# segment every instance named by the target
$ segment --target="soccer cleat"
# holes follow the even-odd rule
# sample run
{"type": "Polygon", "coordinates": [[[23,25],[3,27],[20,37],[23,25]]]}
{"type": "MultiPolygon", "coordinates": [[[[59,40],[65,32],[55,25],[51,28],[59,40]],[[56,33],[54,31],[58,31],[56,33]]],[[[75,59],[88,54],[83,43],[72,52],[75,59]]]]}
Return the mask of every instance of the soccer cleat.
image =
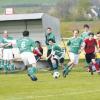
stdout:
{"type": "Polygon", "coordinates": [[[37,77],[35,76],[30,76],[31,80],[33,81],[37,81],[37,77]]]}
{"type": "Polygon", "coordinates": [[[65,76],[68,75],[69,71],[68,67],[65,65],[63,72],[63,77],[67,77],[65,76]]]}
{"type": "Polygon", "coordinates": [[[89,66],[89,69],[92,76],[93,74],[92,66],[89,66]]]}

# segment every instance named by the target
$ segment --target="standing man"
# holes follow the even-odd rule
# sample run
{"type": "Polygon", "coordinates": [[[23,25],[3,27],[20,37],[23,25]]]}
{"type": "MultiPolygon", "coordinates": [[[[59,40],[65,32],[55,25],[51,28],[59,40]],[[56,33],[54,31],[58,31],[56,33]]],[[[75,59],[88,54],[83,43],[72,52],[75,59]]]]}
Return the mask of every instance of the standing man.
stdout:
{"type": "Polygon", "coordinates": [[[100,73],[99,65],[95,63],[95,49],[96,47],[98,51],[98,48],[96,39],[94,39],[94,33],[90,32],[89,34],[89,38],[85,39],[83,45],[83,47],[82,47],[84,50],[86,62],[88,63],[88,67],[91,73],[92,76],[93,74],[92,67],[91,63],[92,65],[92,61],[93,62],[98,73],[99,72],[100,73]]]}
{"type": "MultiPolygon", "coordinates": [[[[51,54],[52,48],[50,44],[49,46],[49,39],[52,39],[55,43],[55,37],[54,33],[53,33],[51,28],[49,28],[51,27],[47,28],[47,33],[45,35],[45,42],[47,46],[47,57],[51,54]]],[[[52,71],[53,66],[52,68],[52,64],[50,58],[47,60],[51,68],[52,71]]]]}
{"type": "Polygon", "coordinates": [[[85,32],[81,33],[81,37],[83,40],[89,37],[90,30],[88,29],[90,28],[89,25],[85,24],[84,27],[84,31],[85,32]]]}
{"type": "Polygon", "coordinates": [[[4,65],[4,69],[6,73],[8,71],[6,70],[11,70],[13,72],[15,68],[13,61],[13,56],[12,47],[13,49],[12,42],[13,38],[9,36],[7,30],[5,30],[3,34],[3,42],[4,46],[3,47],[3,55],[4,65]]]}
{"type": "Polygon", "coordinates": [[[67,44],[69,47],[69,52],[70,62],[68,62],[68,63],[64,69],[63,71],[63,75],[65,78],[67,74],[68,76],[68,74],[74,66],[74,65],[78,64],[79,58],[79,53],[81,52],[80,48],[81,49],[82,42],[84,42],[81,40],[83,39],[78,36],[79,34],[79,29],[78,31],[77,29],[73,31],[73,37],[72,37],[68,40],[67,44]]]}
{"type": "Polygon", "coordinates": [[[23,34],[23,38],[22,39],[18,39],[17,41],[17,45],[20,51],[21,57],[21,58],[23,61],[25,65],[25,66],[30,65],[32,65],[28,68],[28,72],[27,70],[29,77],[30,77],[32,81],[36,81],[37,79],[37,77],[35,75],[37,70],[36,65],[36,60],[34,55],[32,51],[34,50],[31,50],[35,48],[35,42],[31,39],[29,37],[29,31],[24,31],[23,34]]]}
{"type": "Polygon", "coordinates": [[[0,68],[3,68],[4,64],[3,66],[3,39],[0,35],[0,68]]]}

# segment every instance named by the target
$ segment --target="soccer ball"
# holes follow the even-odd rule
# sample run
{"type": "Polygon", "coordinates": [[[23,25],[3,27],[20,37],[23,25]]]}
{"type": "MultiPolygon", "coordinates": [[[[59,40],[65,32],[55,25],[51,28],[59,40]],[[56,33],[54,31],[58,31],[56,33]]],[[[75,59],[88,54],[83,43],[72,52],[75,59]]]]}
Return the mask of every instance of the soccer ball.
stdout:
{"type": "Polygon", "coordinates": [[[54,78],[56,79],[60,77],[60,73],[58,72],[54,72],[53,75],[54,78]]]}

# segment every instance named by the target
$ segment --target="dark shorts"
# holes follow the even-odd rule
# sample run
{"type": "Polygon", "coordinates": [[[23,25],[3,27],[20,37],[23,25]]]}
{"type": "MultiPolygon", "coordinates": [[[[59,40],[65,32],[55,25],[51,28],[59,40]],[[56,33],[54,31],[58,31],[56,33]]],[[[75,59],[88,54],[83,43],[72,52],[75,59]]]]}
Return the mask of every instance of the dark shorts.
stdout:
{"type": "Polygon", "coordinates": [[[62,58],[58,61],[61,63],[64,63],[64,58],[62,58]]]}
{"type": "Polygon", "coordinates": [[[92,59],[95,59],[95,54],[93,53],[89,53],[91,54],[86,54],[85,56],[87,64],[88,63],[90,63],[92,59]]]}
{"type": "Polygon", "coordinates": [[[59,60],[55,58],[53,59],[56,60],[57,63],[64,63],[64,58],[59,59],[59,60]]]}
{"type": "Polygon", "coordinates": [[[47,58],[51,53],[52,49],[49,49],[47,52],[47,58]]]}

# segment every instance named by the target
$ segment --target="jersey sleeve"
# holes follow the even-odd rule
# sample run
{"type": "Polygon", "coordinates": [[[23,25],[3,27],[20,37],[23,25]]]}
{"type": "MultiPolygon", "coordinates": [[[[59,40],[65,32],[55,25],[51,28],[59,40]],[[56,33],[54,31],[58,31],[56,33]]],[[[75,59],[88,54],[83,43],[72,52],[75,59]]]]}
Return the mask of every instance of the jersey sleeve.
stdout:
{"type": "Polygon", "coordinates": [[[70,38],[67,42],[67,46],[70,46],[71,43],[70,38]]]}
{"type": "Polygon", "coordinates": [[[16,47],[20,48],[18,47],[20,47],[20,43],[19,40],[16,40],[16,47]]]}
{"type": "Polygon", "coordinates": [[[31,42],[32,45],[31,46],[34,50],[36,47],[36,45],[34,41],[32,39],[31,42]]]}

